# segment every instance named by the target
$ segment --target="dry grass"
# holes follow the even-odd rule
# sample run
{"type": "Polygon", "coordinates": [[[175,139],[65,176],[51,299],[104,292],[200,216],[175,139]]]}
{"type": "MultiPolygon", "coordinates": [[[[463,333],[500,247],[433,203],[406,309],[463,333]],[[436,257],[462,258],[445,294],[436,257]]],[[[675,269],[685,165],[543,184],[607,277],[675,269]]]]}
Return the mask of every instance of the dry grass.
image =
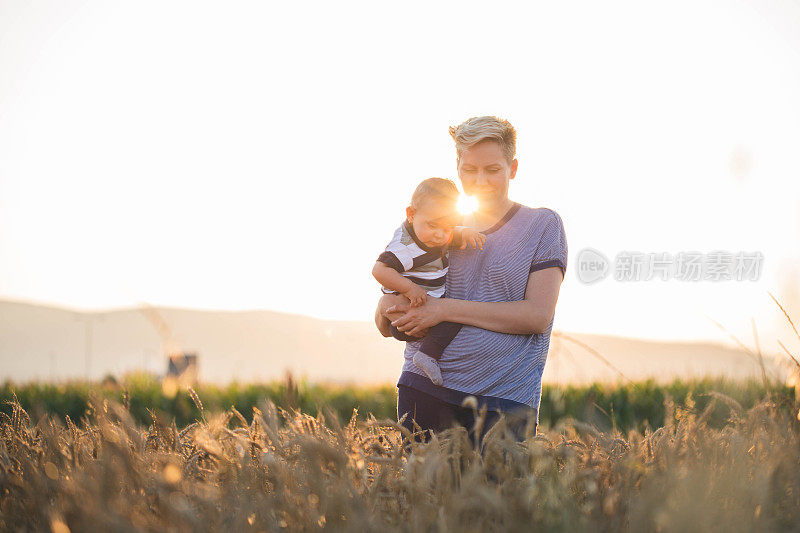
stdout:
{"type": "Polygon", "coordinates": [[[697,531],[796,530],[800,527],[800,430],[796,406],[778,406],[768,398],[746,412],[721,394],[702,411],[668,406],[666,425],[653,432],[608,435],[578,421],[569,421],[522,443],[513,442],[500,423],[486,438],[482,450],[473,449],[464,429],[446,432],[427,444],[414,443],[410,454],[403,449],[401,429],[393,422],[370,419],[342,424],[332,415],[312,417],[299,412],[279,413],[271,403],[264,403],[248,420],[234,409],[214,416],[204,412],[199,422],[180,429],[155,417],[150,427],[137,426],[124,406],[96,399],[89,414],[79,425],[47,415],[34,422],[17,403],[0,424],[0,530],[60,531],[269,531],[329,528],[362,531],[463,531],[552,529],[565,530],[697,531]],[[705,423],[719,402],[732,407],[730,422],[714,430],[705,423]]]}
{"type": "Polygon", "coordinates": [[[355,414],[345,425],[330,410],[326,416],[282,411],[264,400],[248,420],[234,408],[215,416],[205,412],[199,394],[188,391],[200,414],[198,421],[180,429],[153,413],[149,428],[134,422],[127,392],[121,405],[96,396],[80,425],[45,413],[35,422],[14,397],[9,415],[0,411],[0,531],[266,531],[331,529],[361,531],[515,531],[543,529],[566,531],[800,531],[800,399],[767,393],[767,397],[748,410],[725,394],[711,393],[712,401],[697,409],[690,395],[680,407],[667,398],[664,425],[655,430],[604,433],[592,425],[566,418],[548,431],[519,443],[513,440],[502,420],[489,431],[480,448],[474,448],[463,427],[450,430],[423,444],[408,440],[408,432],[391,420],[359,422],[355,414]],[[731,414],[723,426],[708,424],[718,406],[731,414]]]}

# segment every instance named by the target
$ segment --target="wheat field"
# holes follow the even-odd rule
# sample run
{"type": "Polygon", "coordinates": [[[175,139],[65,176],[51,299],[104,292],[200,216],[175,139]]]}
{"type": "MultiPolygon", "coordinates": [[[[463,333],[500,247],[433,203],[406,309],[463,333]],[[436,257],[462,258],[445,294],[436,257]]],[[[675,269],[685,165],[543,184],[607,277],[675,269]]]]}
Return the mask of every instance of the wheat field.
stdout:
{"type": "MultiPolygon", "coordinates": [[[[14,392],[0,416],[0,531],[88,531],[300,531],[325,529],[345,531],[660,531],[800,531],[800,380],[793,379],[794,391],[770,382],[765,371],[761,398],[744,406],[729,394],[704,392],[700,403],[689,393],[683,399],[664,394],[662,425],[628,423],[625,432],[619,431],[611,402],[611,428],[565,416],[518,443],[500,418],[474,445],[465,428],[453,428],[422,442],[394,420],[359,416],[356,409],[345,423],[329,403],[312,416],[298,408],[283,409],[265,397],[245,415],[236,409],[206,411],[201,397],[191,387],[187,391],[196,411],[196,421],[180,427],[158,407],[148,408],[149,424],[134,413],[129,389],[123,389],[121,402],[92,391],[80,421],[46,409],[31,417],[14,392]]],[[[657,391],[649,385],[624,389],[618,398],[648,405],[657,391]]],[[[23,389],[31,396],[53,400],[53,387],[23,389]]],[[[278,395],[296,406],[298,389],[287,384],[278,395]]],[[[480,431],[485,412],[476,411],[476,431],[480,431]]],[[[793,362],[800,377],[800,362],[781,344],[793,362]]],[[[784,310],[796,337],[800,333],[784,310]]],[[[590,389],[590,399],[601,389],[590,389]]]]}
{"type": "Polygon", "coordinates": [[[135,423],[126,405],[95,397],[81,423],[47,414],[34,421],[18,402],[11,401],[11,415],[0,414],[0,531],[275,531],[328,529],[358,531],[626,530],[631,531],[779,531],[800,529],[800,423],[797,418],[798,403],[767,397],[748,410],[733,399],[719,393],[700,411],[690,397],[680,406],[667,399],[665,425],[655,430],[603,433],[594,426],[569,419],[520,443],[513,440],[501,422],[492,428],[478,447],[472,445],[464,429],[453,429],[421,444],[394,421],[354,416],[343,423],[330,411],[313,416],[297,411],[284,411],[266,400],[247,417],[232,408],[216,415],[204,411],[201,398],[192,394],[201,415],[197,422],[180,428],[154,414],[149,427],[135,423]],[[706,423],[715,409],[729,409],[730,417],[721,428],[706,423]]]}

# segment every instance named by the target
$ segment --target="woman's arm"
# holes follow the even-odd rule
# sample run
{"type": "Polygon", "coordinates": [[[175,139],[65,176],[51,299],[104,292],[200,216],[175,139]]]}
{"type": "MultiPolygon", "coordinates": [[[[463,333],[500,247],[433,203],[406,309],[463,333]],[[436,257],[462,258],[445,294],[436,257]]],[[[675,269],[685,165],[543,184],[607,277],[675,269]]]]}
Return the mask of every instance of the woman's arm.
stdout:
{"type": "Polygon", "coordinates": [[[429,299],[424,306],[413,308],[401,305],[396,305],[387,309],[386,314],[403,312],[403,316],[391,322],[397,329],[411,335],[416,335],[421,331],[444,321],[460,323],[502,333],[517,334],[535,334],[545,331],[553,317],[563,275],[560,267],[551,267],[533,272],[529,276],[524,300],[508,302],[480,302],[451,299],[429,299]]]}

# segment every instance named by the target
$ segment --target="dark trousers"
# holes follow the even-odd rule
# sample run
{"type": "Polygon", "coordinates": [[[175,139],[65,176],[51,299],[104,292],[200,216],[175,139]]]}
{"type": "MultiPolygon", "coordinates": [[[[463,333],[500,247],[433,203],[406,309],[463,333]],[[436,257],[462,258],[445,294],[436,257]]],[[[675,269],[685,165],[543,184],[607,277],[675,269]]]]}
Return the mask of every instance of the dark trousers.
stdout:
{"type": "MultiPolygon", "coordinates": [[[[473,431],[475,423],[475,411],[471,408],[464,407],[448,403],[428,394],[406,386],[398,385],[398,398],[397,411],[399,420],[405,415],[402,425],[411,432],[423,430],[422,434],[414,436],[416,441],[422,442],[430,438],[430,432],[439,433],[455,425],[465,427],[472,443],[481,442],[484,435],[499,419],[500,415],[498,411],[487,410],[482,430],[477,434],[473,431]]],[[[509,428],[517,440],[521,442],[525,439],[527,425],[529,420],[533,423],[532,435],[536,435],[537,421],[536,412],[533,408],[523,411],[504,413],[509,428]]]]}
{"type": "MultiPolygon", "coordinates": [[[[427,335],[422,340],[422,344],[420,350],[425,354],[439,361],[444,350],[455,337],[463,324],[448,322],[442,322],[430,328],[427,335]]],[[[421,339],[409,336],[399,330],[394,326],[390,325],[390,330],[393,337],[402,341],[417,341],[421,339]]]]}

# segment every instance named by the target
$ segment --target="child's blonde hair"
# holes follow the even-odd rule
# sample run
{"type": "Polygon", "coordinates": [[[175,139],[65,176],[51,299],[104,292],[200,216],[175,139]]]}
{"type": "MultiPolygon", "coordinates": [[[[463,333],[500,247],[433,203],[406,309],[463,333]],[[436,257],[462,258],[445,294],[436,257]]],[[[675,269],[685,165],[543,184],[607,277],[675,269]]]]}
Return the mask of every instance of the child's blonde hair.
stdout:
{"type": "Polygon", "coordinates": [[[460,162],[463,150],[471,147],[485,140],[491,140],[497,142],[501,147],[509,163],[515,158],[516,148],[516,132],[513,126],[507,121],[494,116],[471,117],[458,126],[450,126],[449,131],[455,142],[457,151],[457,157],[460,162]]]}
{"type": "Polygon", "coordinates": [[[440,178],[430,178],[424,180],[418,185],[413,194],[410,206],[417,210],[423,202],[430,199],[436,201],[458,203],[459,192],[454,182],[448,179],[440,178]]]}

